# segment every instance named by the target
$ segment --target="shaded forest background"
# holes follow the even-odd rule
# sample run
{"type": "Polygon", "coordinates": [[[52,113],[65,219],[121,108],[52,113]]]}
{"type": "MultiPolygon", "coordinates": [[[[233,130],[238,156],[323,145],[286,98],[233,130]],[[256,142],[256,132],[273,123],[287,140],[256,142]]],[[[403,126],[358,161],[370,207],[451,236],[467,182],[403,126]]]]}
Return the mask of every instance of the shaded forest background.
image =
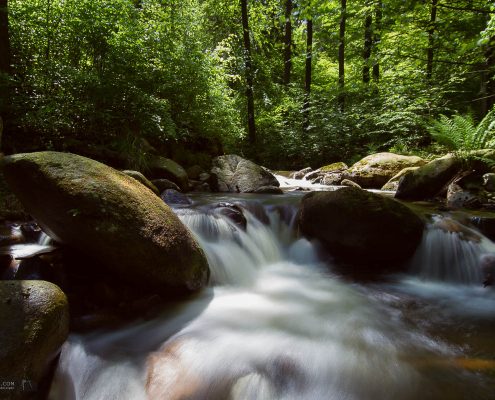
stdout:
{"type": "Polygon", "coordinates": [[[426,129],[439,115],[469,114],[479,121],[489,112],[495,102],[495,4],[479,0],[389,0],[350,1],[296,0],[59,0],[0,0],[0,115],[5,123],[1,149],[8,153],[44,149],[64,150],[115,159],[129,167],[142,167],[145,153],[153,148],[183,164],[206,164],[211,156],[226,152],[237,152],[273,168],[297,168],[309,165],[316,167],[335,161],[352,162],[372,152],[385,151],[426,155],[441,151],[426,129]]]}

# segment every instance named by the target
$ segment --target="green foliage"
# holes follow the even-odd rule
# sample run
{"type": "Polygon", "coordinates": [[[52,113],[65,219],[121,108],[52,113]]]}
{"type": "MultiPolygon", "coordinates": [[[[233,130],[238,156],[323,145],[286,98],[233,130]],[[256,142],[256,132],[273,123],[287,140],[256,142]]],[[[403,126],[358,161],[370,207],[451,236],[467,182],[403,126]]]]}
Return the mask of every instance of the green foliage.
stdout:
{"type": "Polygon", "coordinates": [[[475,125],[473,118],[469,115],[467,116],[455,115],[451,118],[441,114],[439,120],[433,121],[429,128],[429,132],[435,140],[441,144],[445,145],[448,149],[459,152],[466,152],[483,149],[491,148],[495,148],[495,109],[492,109],[483,119],[479,124],[475,125]]]}
{"type": "MultiPolygon", "coordinates": [[[[1,76],[0,89],[7,84],[14,94],[10,103],[10,131],[3,136],[12,152],[37,148],[65,148],[68,140],[73,139],[119,151],[135,169],[145,168],[146,141],[169,156],[171,149],[189,147],[187,152],[176,156],[194,165],[194,153],[201,153],[206,166],[209,152],[240,152],[274,168],[297,168],[309,165],[316,167],[338,161],[351,162],[372,152],[392,150],[397,152],[423,154],[440,151],[431,145],[427,122],[441,114],[471,114],[481,119],[480,87],[488,81],[478,66],[486,64],[487,51],[493,46],[494,18],[444,7],[439,8],[435,26],[433,79],[426,79],[426,53],[430,12],[430,2],[393,0],[383,3],[381,27],[376,25],[377,1],[348,2],[345,47],[345,111],[339,111],[338,60],[340,4],[339,0],[295,0],[292,16],[292,74],[290,85],[282,85],[285,18],[285,0],[248,1],[254,77],[255,113],[258,141],[254,147],[246,143],[246,108],[242,32],[239,3],[225,0],[9,0],[9,9],[13,72],[11,77],[1,76]],[[304,82],[306,55],[306,21],[312,18],[314,27],[309,129],[303,130],[302,105],[305,99],[304,82]],[[363,83],[363,42],[365,18],[372,13],[373,47],[368,67],[379,65],[380,77],[363,83]]],[[[492,114],[476,127],[469,117],[440,117],[439,140],[459,151],[492,145],[492,114]]],[[[487,9],[486,2],[461,0],[455,4],[462,8],[487,9]]]]}

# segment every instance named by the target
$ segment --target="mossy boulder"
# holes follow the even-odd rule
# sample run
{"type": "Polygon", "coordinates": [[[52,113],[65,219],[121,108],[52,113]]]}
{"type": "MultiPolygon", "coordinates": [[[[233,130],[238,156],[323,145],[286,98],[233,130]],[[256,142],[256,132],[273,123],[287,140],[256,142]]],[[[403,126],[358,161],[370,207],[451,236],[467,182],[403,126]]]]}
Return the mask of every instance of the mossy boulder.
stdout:
{"type": "Polygon", "coordinates": [[[151,180],[160,179],[167,179],[175,183],[179,186],[181,190],[186,191],[189,187],[188,177],[187,173],[184,168],[174,161],[170,159],[164,157],[158,156],[152,156],[148,161],[148,170],[146,173],[147,178],[151,180]]]}
{"type": "Polygon", "coordinates": [[[261,187],[266,186],[272,186],[279,187],[279,183],[275,176],[267,169],[256,164],[237,155],[226,155],[217,157],[213,160],[211,174],[216,179],[212,188],[220,192],[254,192],[261,187]]]}
{"type": "Polygon", "coordinates": [[[321,167],[319,170],[324,173],[335,172],[343,171],[348,169],[349,168],[348,165],[343,162],[337,162],[321,167]]]}
{"type": "Polygon", "coordinates": [[[123,173],[91,159],[67,153],[49,152],[10,155],[4,159],[3,168],[7,182],[29,212],[46,232],[56,240],[94,258],[98,265],[103,265],[108,271],[133,284],[161,290],[163,294],[169,288],[196,290],[207,282],[209,271],[207,262],[203,252],[191,234],[169,207],[157,196],[137,181],[123,173]]]}
{"type": "Polygon", "coordinates": [[[0,398],[14,399],[37,398],[36,387],[40,386],[51,362],[55,358],[68,335],[69,329],[69,315],[67,299],[64,293],[54,284],[44,281],[0,281],[0,379],[4,382],[13,383],[11,390],[1,390],[0,398]]]}
{"type": "Polygon", "coordinates": [[[122,172],[131,177],[135,179],[142,184],[148,188],[156,194],[159,195],[160,193],[157,187],[142,174],[141,172],[132,170],[123,170],[122,172]]]}
{"type": "Polygon", "coordinates": [[[405,168],[419,166],[426,164],[425,160],[416,156],[407,156],[384,152],[373,154],[364,158],[351,166],[348,170],[344,172],[343,178],[351,180],[357,183],[364,188],[372,188],[379,189],[395,175],[405,168]]]}
{"type": "Polygon", "coordinates": [[[313,192],[306,195],[302,200],[298,219],[301,232],[308,237],[318,239],[331,254],[344,262],[373,269],[382,268],[398,267],[413,254],[422,237],[424,222],[406,206],[397,201],[382,195],[372,193],[353,187],[346,187],[335,191],[325,192],[313,192]]]}
{"type": "Polygon", "coordinates": [[[417,169],[409,171],[400,178],[395,197],[399,199],[412,200],[426,200],[431,199],[438,195],[445,190],[450,181],[462,170],[462,164],[460,160],[452,155],[446,155],[446,156],[436,159],[417,169]]]}

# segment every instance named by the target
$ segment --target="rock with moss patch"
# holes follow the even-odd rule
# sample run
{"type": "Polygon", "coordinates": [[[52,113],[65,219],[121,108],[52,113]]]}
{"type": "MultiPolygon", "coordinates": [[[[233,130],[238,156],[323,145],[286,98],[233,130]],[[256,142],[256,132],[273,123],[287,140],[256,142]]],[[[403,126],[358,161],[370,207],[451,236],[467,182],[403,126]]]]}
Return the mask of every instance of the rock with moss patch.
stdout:
{"type": "Polygon", "coordinates": [[[13,390],[3,390],[0,397],[10,399],[21,399],[38,398],[36,392],[24,390],[22,383],[30,382],[29,389],[34,390],[40,385],[51,363],[57,355],[69,332],[69,314],[66,296],[56,285],[45,281],[0,281],[0,377],[3,382],[14,382],[13,390]]]}
{"type": "Polygon", "coordinates": [[[451,180],[458,174],[462,167],[461,161],[452,155],[446,155],[446,156],[436,159],[421,167],[416,170],[405,173],[400,179],[395,197],[400,199],[411,200],[429,200],[440,194],[444,191],[451,180]]]}
{"type": "Polygon", "coordinates": [[[392,153],[377,153],[366,157],[351,166],[348,170],[344,172],[343,178],[351,180],[364,188],[372,188],[379,189],[395,175],[405,168],[424,165],[426,161],[419,157],[415,156],[405,156],[392,153]]]}
{"type": "Polygon", "coordinates": [[[225,155],[217,157],[213,160],[211,172],[212,176],[215,177],[215,182],[212,188],[222,192],[254,192],[259,188],[265,186],[272,186],[279,187],[279,182],[269,170],[239,156],[235,155],[225,155]]]}
{"type": "Polygon", "coordinates": [[[337,172],[341,172],[348,169],[349,168],[348,165],[343,162],[337,162],[321,167],[319,170],[324,173],[337,172]]]}
{"type": "Polygon", "coordinates": [[[381,190],[388,191],[396,191],[398,187],[400,179],[406,174],[410,171],[414,171],[418,169],[420,167],[407,167],[402,170],[388,181],[381,189],[381,190]]]}
{"type": "Polygon", "coordinates": [[[146,176],[151,180],[160,179],[167,179],[177,184],[182,191],[188,190],[189,185],[188,181],[188,177],[187,173],[179,164],[172,160],[164,157],[158,156],[154,156],[149,159],[148,164],[148,172],[146,172],[146,176]]]}
{"type": "Polygon", "coordinates": [[[6,157],[3,164],[4,173],[8,183],[30,213],[47,233],[58,241],[92,257],[111,272],[131,283],[160,290],[165,294],[167,289],[181,290],[197,290],[207,282],[209,271],[205,255],[188,230],[168,206],[157,196],[134,179],[99,162],[72,154],[53,152],[40,152],[6,157]]]}
{"type": "Polygon", "coordinates": [[[156,186],[144,176],[141,172],[132,170],[123,170],[122,172],[131,177],[135,179],[142,184],[159,196],[160,192],[156,186]]]}
{"type": "Polygon", "coordinates": [[[301,232],[308,237],[320,240],[330,253],[345,262],[373,271],[382,268],[397,268],[412,255],[421,241],[424,223],[418,216],[407,207],[397,201],[381,195],[372,193],[353,187],[346,187],[335,191],[325,192],[313,192],[305,196],[302,201],[298,219],[301,232]]]}

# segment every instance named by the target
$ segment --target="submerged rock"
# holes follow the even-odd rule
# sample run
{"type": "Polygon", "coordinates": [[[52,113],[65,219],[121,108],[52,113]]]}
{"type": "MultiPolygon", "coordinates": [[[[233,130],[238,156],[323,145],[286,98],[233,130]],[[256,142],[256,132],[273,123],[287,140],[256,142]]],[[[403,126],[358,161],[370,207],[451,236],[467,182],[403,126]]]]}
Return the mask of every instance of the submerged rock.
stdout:
{"type": "Polygon", "coordinates": [[[366,157],[351,166],[344,174],[343,178],[351,180],[364,188],[372,188],[379,189],[393,177],[406,167],[412,167],[424,165],[426,161],[419,157],[415,156],[405,156],[392,153],[377,153],[366,157]]]}
{"type": "Polygon", "coordinates": [[[101,163],[77,155],[53,152],[28,153],[5,157],[3,168],[7,181],[26,208],[48,234],[59,242],[91,256],[107,269],[128,282],[151,288],[166,289],[170,288],[195,290],[206,284],[209,274],[208,265],[203,252],[190,233],[168,206],[159,198],[134,179],[101,163]]]}
{"type": "Polygon", "coordinates": [[[402,262],[406,260],[413,254],[421,239],[424,225],[422,220],[406,206],[394,200],[381,195],[375,194],[353,187],[348,187],[330,192],[311,192],[303,198],[299,214],[299,226],[302,233],[311,238],[319,239],[331,254],[344,261],[357,265],[390,267],[393,263],[396,267],[402,262]]]}
{"type": "Polygon", "coordinates": [[[159,193],[163,193],[164,191],[168,189],[172,189],[180,192],[181,190],[178,185],[171,181],[167,179],[161,178],[163,179],[157,179],[152,181],[152,184],[155,185],[158,190],[159,193]]]}
{"type": "Polygon", "coordinates": [[[253,191],[253,193],[264,194],[282,194],[284,193],[283,190],[278,187],[274,186],[262,186],[253,191]]]}
{"type": "Polygon", "coordinates": [[[269,170],[239,156],[235,155],[225,155],[214,158],[211,171],[212,176],[216,178],[215,189],[221,192],[242,192],[240,193],[253,192],[262,186],[272,186],[279,187],[279,182],[269,170]]]}
{"type": "Polygon", "coordinates": [[[188,205],[192,204],[192,200],[186,195],[173,189],[167,189],[161,194],[161,198],[166,204],[171,205],[188,205]]]}
{"type": "Polygon", "coordinates": [[[57,355],[69,332],[69,316],[67,299],[63,292],[54,284],[44,281],[0,281],[0,377],[3,382],[14,382],[13,390],[1,391],[0,396],[12,399],[22,399],[37,398],[36,388],[40,385],[52,361],[57,355]]]}

